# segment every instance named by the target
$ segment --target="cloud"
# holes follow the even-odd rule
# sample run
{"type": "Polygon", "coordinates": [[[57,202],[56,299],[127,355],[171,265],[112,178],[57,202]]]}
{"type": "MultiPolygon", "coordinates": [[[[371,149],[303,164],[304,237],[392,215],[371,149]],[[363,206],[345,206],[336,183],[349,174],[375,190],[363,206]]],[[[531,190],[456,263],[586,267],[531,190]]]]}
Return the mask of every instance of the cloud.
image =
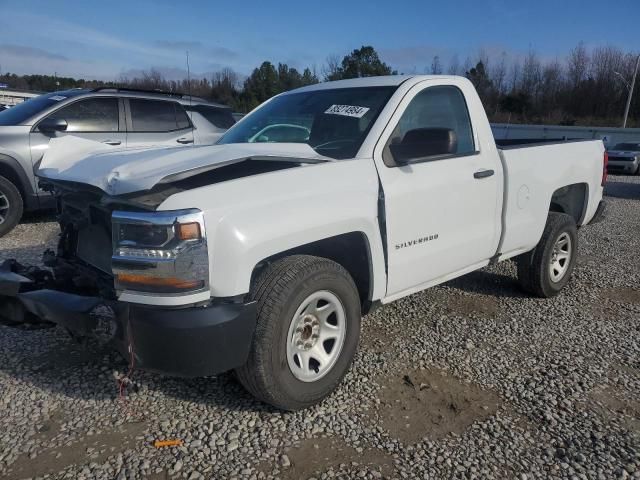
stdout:
{"type": "Polygon", "coordinates": [[[27,58],[35,60],[40,59],[52,60],[69,61],[68,57],[54,53],[38,48],[20,45],[10,44],[0,44],[0,55],[3,55],[27,58]]]}
{"type": "Polygon", "coordinates": [[[188,51],[191,57],[200,57],[204,58],[211,57],[215,59],[229,60],[234,59],[239,57],[239,53],[224,46],[208,46],[199,41],[177,40],[178,41],[158,40],[152,44],[157,48],[179,53],[183,55],[188,51]]]}
{"type": "Polygon", "coordinates": [[[229,60],[238,58],[240,56],[238,52],[225,47],[219,46],[215,46],[208,49],[207,53],[214,57],[218,59],[224,59],[229,60]]]}
{"type": "Polygon", "coordinates": [[[118,68],[106,61],[97,62],[77,60],[41,49],[28,46],[11,44],[0,44],[0,57],[3,72],[13,72],[19,74],[47,74],[52,75],[56,73],[60,76],[71,76],[77,78],[109,80],[113,78],[113,73],[118,68]]]}
{"type": "Polygon", "coordinates": [[[193,51],[202,50],[203,46],[202,42],[196,41],[178,41],[158,40],[154,42],[155,46],[162,49],[166,49],[179,51],[183,52],[188,50],[193,51]]]}

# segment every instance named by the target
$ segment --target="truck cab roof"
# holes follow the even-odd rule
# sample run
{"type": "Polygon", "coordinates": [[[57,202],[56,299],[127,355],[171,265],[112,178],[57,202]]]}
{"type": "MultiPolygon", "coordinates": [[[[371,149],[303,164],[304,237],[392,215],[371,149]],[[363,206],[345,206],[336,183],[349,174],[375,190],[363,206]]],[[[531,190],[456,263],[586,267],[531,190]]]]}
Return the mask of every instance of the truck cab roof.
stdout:
{"type": "Polygon", "coordinates": [[[448,75],[391,75],[387,76],[379,76],[365,77],[325,82],[302,87],[286,93],[295,93],[329,89],[348,88],[373,87],[382,86],[398,86],[409,80],[421,81],[426,80],[450,80],[463,78],[463,77],[448,75]]]}

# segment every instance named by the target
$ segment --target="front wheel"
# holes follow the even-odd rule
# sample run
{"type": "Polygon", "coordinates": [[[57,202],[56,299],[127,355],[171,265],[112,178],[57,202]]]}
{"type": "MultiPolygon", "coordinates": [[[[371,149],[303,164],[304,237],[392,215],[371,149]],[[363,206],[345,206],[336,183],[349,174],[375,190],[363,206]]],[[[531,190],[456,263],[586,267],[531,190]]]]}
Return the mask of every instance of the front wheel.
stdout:
{"type": "Polygon", "coordinates": [[[550,212],[547,221],[542,237],[534,249],[516,258],[517,265],[518,279],[524,290],[539,297],[551,297],[557,294],[568,282],[572,273],[577,255],[578,243],[576,223],[572,217],[562,213],[550,212]]]}
{"type": "Polygon", "coordinates": [[[275,261],[260,273],[252,288],[251,296],[257,303],[257,324],[249,357],[245,365],[236,370],[237,377],[246,389],[260,400],[285,410],[297,410],[318,403],[336,388],[348,370],[358,345],[361,315],[359,294],[352,278],[342,266],[328,259],[303,255],[295,255],[275,261]]]}

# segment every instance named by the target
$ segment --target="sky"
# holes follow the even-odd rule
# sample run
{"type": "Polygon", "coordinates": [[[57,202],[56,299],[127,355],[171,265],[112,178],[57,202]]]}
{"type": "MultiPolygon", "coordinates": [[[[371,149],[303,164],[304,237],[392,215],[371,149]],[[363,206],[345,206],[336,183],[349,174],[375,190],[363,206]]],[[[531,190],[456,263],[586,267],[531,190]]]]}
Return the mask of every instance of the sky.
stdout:
{"type": "Polygon", "coordinates": [[[383,2],[352,0],[312,2],[282,0],[277,2],[182,0],[74,1],[0,0],[0,71],[22,74],[54,74],[89,79],[116,80],[123,76],[131,77],[142,70],[156,68],[170,78],[185,77],[187,50],[193,78],[229,67],[245,76],[264,60],[286,63],[296,68],[315,67],[319,74],[329,55],[342,56],[363,45],[373,45],[384,60],[401,73],[422,73],[430,67],[434,55],[439,55],[445,65],[455,55],[462,64],[467,57],[474,58],[482,50],[491,56],[506,53],[509,58],[520,58],[533,48],[543,59],[563,58],[581,40],[589,47],[609,45],[640,53],[640,0],[614,0],[610,2],[591,0],[428,0],[383,2]]]}

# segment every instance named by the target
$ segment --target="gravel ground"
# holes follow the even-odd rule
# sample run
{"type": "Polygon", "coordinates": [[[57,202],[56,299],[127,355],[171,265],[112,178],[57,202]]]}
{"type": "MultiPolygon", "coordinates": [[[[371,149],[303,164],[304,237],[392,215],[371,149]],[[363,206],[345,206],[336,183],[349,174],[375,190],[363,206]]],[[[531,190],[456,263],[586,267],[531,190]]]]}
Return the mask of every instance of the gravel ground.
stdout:
{"type": "MultiPolygon", "coordinates": [[[[362,343],[353,368],[338,391],[320,406],[298,413],[280,413],[256,402],[229,375],[191,380],[165,378],[136,371],[123,399],[118,397],[116,379],[128,370],[123,360],[96,345],[78,346],[59,329],[19,330],[0,326],[0,478],[225,478],[516,478],[566,478],[589,479],[640,478],[640,178],[612,176],[607,189],[609,208],[606,222],[580,230],[580,257],[570,285],[554,300],[526,298],[518,289],[510,262],[480,271],[381,308],[364,319],[362,343]],[[154,440],[181,439],[183,446],[154,448],[154,440]]],[[[0,241],[0,255],[35,261],[45,244],[55,241],[56,225],[43,216],[32,218],[0,241]]]]}

